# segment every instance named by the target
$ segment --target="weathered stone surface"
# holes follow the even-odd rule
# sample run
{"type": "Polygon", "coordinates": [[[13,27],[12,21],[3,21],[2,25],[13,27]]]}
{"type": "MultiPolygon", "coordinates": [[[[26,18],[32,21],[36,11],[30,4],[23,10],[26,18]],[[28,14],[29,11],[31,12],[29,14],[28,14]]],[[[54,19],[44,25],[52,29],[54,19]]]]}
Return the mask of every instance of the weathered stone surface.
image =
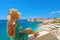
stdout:
{"type": "Polygon", "coordinates": [[[27,39],[29,40],[33,40],[37,37],[34,36],[32,36],[27,39]]]}
{"type": "Polygon", "coordinates": [[[31,37],[28,37],[31,38],[31,40],[58,40],[57,37],[48,32],[40,32],[39,34],[40,34],[40,35],[34,38],[33,35],[31,37]],[[32,38],[31,37],[32,37],[32,38]]]}

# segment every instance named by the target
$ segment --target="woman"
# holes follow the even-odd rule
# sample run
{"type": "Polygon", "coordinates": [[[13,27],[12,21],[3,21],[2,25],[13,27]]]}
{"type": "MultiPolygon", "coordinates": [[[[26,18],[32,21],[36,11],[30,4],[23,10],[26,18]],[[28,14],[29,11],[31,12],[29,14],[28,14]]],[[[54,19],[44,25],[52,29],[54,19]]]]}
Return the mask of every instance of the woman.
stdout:
{"type": "Polygon", "coordinates": [[[35,38],[38,34],[38,32],[35,32],[31,30],[33,29],[29,28],[26,30],[25,31],[23,27],[22,29],[22,26],[17,22],[21,15],[16,9],[11,9],[10,11],[9,9],[8,18],[8,24],[7,31],[10,38],[10,40],[28,40],[28,34],[34,34],[35,38]]]}

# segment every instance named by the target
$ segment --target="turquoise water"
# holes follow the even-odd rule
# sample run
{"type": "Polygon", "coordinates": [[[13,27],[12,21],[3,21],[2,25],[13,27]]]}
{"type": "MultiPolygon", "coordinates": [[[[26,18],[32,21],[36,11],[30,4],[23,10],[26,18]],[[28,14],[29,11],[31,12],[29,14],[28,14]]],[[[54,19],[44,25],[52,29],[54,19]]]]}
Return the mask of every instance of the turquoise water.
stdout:
{"type": "MultiPolygon", "coordinates": [[[[9,40],[9,38],[7,34],[6,27],[7,29],[7,20],[0,20],[0,40],[9,40]]],[[[35,22],[29,22],[26,20],[20,20],[17,22],[21,23],[19,24],[23,26],[22,27],[26,29],[26,28],[30,27],[31,28],[35,31],[38,31],[36,30],[40,27],[36,24],[41,24],[42,22],[33,21],[35,22]]]]}

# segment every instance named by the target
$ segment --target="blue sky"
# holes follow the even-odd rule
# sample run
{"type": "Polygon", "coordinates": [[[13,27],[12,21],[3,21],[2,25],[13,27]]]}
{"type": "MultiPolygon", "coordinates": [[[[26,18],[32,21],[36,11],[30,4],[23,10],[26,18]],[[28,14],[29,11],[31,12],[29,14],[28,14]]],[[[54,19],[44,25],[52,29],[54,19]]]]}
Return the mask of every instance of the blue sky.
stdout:
{"type": "Polygon", "coordinates": [[[60,0],[0,0],[0,19],[6,19],[8,15],[8,10],[12,8],[14,8],[18,9],[18,11],[22,14],[21,19],[27,19],[32,17],[33,18],[42,17],[43,18],[47,18],[56,17],[60,17],[60,0]]]}

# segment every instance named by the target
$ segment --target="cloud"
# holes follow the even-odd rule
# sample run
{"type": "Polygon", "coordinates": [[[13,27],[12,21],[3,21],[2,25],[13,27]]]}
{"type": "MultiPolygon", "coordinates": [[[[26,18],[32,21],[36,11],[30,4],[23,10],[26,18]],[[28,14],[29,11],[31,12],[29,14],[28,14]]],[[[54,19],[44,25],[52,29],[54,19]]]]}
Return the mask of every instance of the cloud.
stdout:
{"type": "Polygon", "coordinates": [[[53,11],[52,10],[51,14],[55,14],[57,12],[53,11]]]}
{"type": "Polygon", "coordinates": [[[56,12],[59,13],[60,13],[60,9],[59,11],[56,12]]]}
{"type": "Polygon", "coordinates": [[[60,10],[56,11],[52,11],[51,14],[55,14],[60,13],[60,10]]]}

